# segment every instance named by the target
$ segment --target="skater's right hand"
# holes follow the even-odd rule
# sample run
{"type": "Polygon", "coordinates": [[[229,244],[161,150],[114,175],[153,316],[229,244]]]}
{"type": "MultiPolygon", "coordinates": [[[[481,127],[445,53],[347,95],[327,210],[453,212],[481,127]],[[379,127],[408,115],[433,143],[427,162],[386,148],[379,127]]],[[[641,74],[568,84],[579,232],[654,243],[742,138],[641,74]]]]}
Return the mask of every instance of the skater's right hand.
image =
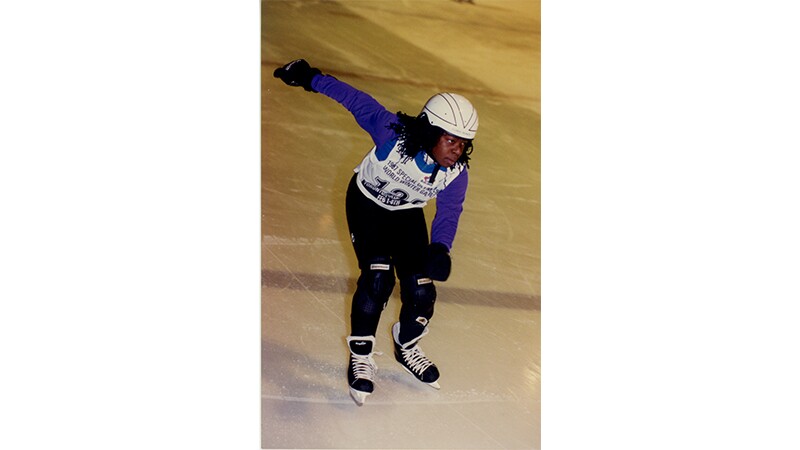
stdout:
{"type": "Polygon", "coordinates": [[[311,87],[311,82],[314,76],[322,73],[319,69],[310,67],[309,63],[303,59],[298,59],[276,69],[273,74],[275,78],[279,78],[286,84],[290,86],[301,86],[307,91],[318,92],[311,87]]]}

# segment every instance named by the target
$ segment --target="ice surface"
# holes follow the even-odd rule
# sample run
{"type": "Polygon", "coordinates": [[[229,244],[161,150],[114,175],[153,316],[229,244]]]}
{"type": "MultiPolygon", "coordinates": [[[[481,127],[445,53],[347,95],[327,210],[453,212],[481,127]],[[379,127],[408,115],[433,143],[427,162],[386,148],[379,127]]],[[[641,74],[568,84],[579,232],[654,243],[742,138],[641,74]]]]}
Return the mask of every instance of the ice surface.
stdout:
{"type": "MultiPolygon", "coordinates": [[[[540,228],[539,3],[530,1],[477,0],[475,5],[448,0],[388,1],[263,1],[262,13],[262,448],[540,448],[540,228]],[[344,216],[344,193],[352,171],[371,146],[371,140],[338,103],[319,95],[288,87],[271,76],[275,67],[301,56],[311,64],[367,92],[391,110],[416,114],[427,99],[440,90],[464,94],[477,108],[481,121],[470,169],[470,189],[453,251],[453,274],[446,283],[439,283],[436,311],[422,347],[443,373],[438,391],[415,380],[393,359],[390,329],[400,310],[396,291],[382,317],[377,336],[378,368],[375,391],[361,408],[350,398],[345,378],[350,297],[358,274],[344,216]]],[[[435,212],[433,203],[425,209],[429,222],[435,212]]]]}

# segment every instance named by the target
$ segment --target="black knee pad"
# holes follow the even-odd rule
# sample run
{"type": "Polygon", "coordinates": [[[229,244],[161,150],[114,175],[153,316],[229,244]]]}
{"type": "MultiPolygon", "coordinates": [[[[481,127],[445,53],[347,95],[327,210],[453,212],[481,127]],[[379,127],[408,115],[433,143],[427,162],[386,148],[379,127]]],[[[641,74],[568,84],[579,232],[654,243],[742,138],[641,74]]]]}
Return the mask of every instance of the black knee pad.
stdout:
{"type": "Polygon", "coordinates": [[[424,317],[426,320],[431,318],[437,294],[432,279],[419,275],[414,275],[401,280],[401,298],[404,308],[409,313],[415,316],[415,320],[419,317],[424,317]]]}
{"type": "Polygon", "coordinates": [[[379,315],[386,305],[395,285],[395,279],[393,266],[388,258],[377,258],[369,262],[368,266],[363,269],[357,283],[357,288],[353,298],[353,311],[366,315],[379,315]]]}
{"type": "Polygon", "coordinates": [[[422,335],[434,313],[434,305],[436,298],[436,290],[432,280],[421,275],[414,275],[400,280],[401,284],[401,295],[402,305],[400,313],[400,327],[399,338],[401,343],[406,343],[422,335]]]}

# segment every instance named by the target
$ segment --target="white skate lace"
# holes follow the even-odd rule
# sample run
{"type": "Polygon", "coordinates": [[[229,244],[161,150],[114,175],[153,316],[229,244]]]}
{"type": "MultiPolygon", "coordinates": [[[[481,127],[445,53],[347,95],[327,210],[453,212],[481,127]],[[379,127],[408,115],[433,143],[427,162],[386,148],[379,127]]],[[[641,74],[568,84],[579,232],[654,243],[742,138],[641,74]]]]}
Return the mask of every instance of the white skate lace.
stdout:
{"type": "Polygon", "coordinates": [[[409,369],[420,375],[429,367],[433,364],[426,356],[419,346],[416,345],[409,349],[401,349],[402,356],[409,369]]]}
{"type": "Polygon", "coordinates": [[[373,354],[381,355],[381,352],[375,352],[369,355],[359,355],[351,353],[351,355],[353,362],[353,371],[355,379],[364,379],[372,381],[377,371],[377,366],[372,357],[373,354]]]}

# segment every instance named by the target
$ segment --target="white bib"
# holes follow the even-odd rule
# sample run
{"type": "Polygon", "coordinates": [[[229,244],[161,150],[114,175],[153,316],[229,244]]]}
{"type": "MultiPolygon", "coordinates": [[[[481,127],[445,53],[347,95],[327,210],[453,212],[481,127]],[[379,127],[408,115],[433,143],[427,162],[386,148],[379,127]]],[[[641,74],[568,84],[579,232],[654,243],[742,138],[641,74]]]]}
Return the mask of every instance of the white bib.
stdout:
{"type": "Polygon", "coordinates": [[[458,176],[462,173],[465,167],[463,164],[457,164],[448,169],[440,168],[435,177],[434,183],[430,183],[430,179],[436,165],[434,160],[424,151],[420,151],[415,158],[411,159],[401,154],[398,148],[397,141],[390,141],[380,149],[374,146],[354,171],[358,173],[357,178],[357,183],[362,193],[384,208],[391,210],[398,210],[423,207],[458,176]],[[381,153],[385,153],[390,145],[392,146],[385,158],[380,160],[381,153]]]}

